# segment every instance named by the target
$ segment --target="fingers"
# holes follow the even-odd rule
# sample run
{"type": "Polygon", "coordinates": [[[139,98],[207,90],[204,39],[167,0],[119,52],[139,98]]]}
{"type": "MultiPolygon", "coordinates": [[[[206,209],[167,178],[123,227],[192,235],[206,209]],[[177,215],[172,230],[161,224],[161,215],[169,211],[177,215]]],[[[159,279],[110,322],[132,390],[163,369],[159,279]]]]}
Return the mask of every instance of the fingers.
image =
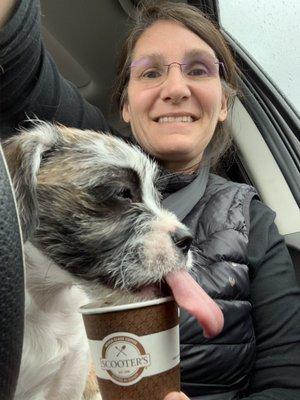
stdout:
{"type": "Polygon", "coordinates": [[[164,399],[165,400],[189,400],[189,399],[184,393],[180,392],[181,393],[177,392],[171,392],[173,393],[169,393],[164,399]]]}

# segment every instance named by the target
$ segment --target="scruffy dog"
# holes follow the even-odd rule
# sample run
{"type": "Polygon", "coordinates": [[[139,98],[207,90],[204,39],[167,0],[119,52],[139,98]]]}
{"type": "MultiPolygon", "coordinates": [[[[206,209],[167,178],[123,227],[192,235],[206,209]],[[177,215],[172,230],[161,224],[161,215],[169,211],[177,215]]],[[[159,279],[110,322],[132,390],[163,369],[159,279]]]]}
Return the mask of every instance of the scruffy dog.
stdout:
{"type": "Polygon", "coordinates": [[[158,193],[154,187],[158,167],[139,150],[112,136],[89,131],[82,131],[40,122],[35,128],[10,139],[3,146],[15,190],[25,245],[26,281],[25,331],[21,369],[15,399],[20,400],[58,400],[101,399],[96,386],[89,386],[83,395],[89,369],[89,350],[81,315],[77,309],[90,301],[90,296],[99,296],[106,302],[115,303],[129,301],[138,298],[155,296],[159,284],[170,271],[190,268],[191,260],[188,251],[191,239],[187,230],[174,215],[160,207],[158,193]]]}

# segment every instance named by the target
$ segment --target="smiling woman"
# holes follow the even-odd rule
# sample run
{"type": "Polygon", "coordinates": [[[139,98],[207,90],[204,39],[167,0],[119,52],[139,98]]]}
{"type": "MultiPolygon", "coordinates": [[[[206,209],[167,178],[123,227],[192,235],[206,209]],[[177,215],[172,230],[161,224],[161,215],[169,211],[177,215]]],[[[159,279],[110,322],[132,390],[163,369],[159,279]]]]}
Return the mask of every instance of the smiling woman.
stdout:
{"type": "MultiPolygon", "coordinates": [[[[188,202],[182,193],[200,178],[198,201],[182,220],[195,235],[191,248],[194,262],[192,273],[195,279],[223,310],[225,327],[218,337],[208,339],[194,317],[182,309],[180,326],[181,350],[182,390],[192,398],[214,400],[231,400],[237,398],[256,400],[288,400],[300,397],[300,294],[296,283],[292,264],[284,242],[274,223],[275,214],[259,200],[256,190],[250,186],[229,181],[206,171],[219,159],[230,142],[230,136],[223,126],[233,100],[238,91],[238,69],[227,45],[219,30],[196,8],[179,2],[155,1],[140,7],[134,18],[119,61],[115,97],[124,120],[130,125],[132,132],[130,139],[159,163],[161,195],[164,200],[175,193],[182,203],[188,202]]],[[[1,117],[9,133],[29,115],[79,128],[109,131],[110,127],[101,112],[82,98],[74,87],[62,77],[46,51],[40,35],[40,16],[37,0],[17,1],[13,15],[2,31],[0,42],[3,71],[1,83],[1,117]]],[[[126,202],[130,207],[134,184],[123,191],[117,202],[126,202]]],[[[184,290],[190,295],[192,284],[184,290]]],[[[139,202],[139,195],[134,199],[139,202]]]]}
{"type": "Polygon", "coordinates": [[[149,27],[136,42],[132,58],[131,71],[122,112],[124,120],[130,124],[134,135],[138,143],[148,152],[157,158],[167,169],[175,171],[188,169],[198,164],[201,160],[205,149],[211,140],[218,122],[223,122],[227,114],[227,100],[222,90],[221,80],[216,66],[217,60],[213,50],[197,35],[178,22],[170,21],[158,21],[149,27]],[[157,42],[161,40],[160,52],[154,59],[153,54],[157,48],[157,42]],[[202,75],[195,75],[195,71],[202,71],[202,75]],[[176,47],[173,40],[176,34],[176,47]],[[186,65],[188,73],[184,73],[186,65]]]}
{"type": "Polygon", "coordinates": [[[133,133],[137,141],[160,160],[169,169],[178,171],[198,164],[202,158],[203,152],[209,142],[209,146],[204,157],[213,165],[230,145],[231,139],[222,122],[226,119],[228,107],[230,107],[237,90],[237,69],[229,50],[217,29],[201,14],[181,4],[164,3],[164,7],[144,9],[135,21],[122,50],[118,65],[116,84],[113,97],[122,112],[123,118],[126,122],[130,122],[133,133]],[[170,118],[158,121],[160,117],[192,117],[191,125],[187,126],[187,121],[176,129],[169,126],[158,126],[157,122],[171,123],[170,118]],[[154,132],[153,141],[149,138],[151,134],[148,128],[154,132]],[[156,67],[154,79],[152,67],[156,67]],[[189,129],[188,136],[182,133],[189,129]],[[174,33],[176,37],[176,46],[174,46],[174,33]],[[153,98],[158,98],[154,105],[153,98]],[[178,74],[183,79],[177,79],[178,74]],[[156,43],[160,43],[159,50],[156,43]]]}

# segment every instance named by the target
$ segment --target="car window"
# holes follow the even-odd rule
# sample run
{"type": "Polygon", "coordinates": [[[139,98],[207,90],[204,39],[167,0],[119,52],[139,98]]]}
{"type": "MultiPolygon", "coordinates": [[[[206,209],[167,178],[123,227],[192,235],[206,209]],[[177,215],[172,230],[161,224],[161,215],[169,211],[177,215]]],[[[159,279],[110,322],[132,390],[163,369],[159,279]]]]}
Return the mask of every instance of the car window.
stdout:
{"type": "Polygon", "coordinates": [[[220,24],[225,31],[236,41],[240,44],[247,53],[257,64],[293,107],[298,114],[300,114],[300,49],[299,45],[300,31],[300,0],[253,0],[249,1],[241,0],[219,0],[219,12],[220,24]]]}

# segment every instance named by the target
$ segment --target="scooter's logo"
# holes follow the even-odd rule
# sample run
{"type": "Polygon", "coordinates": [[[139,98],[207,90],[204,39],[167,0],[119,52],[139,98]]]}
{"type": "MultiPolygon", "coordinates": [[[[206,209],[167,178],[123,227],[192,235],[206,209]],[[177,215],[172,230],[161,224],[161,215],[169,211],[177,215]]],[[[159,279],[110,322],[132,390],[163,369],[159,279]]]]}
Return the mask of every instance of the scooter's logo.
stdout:
{"type": "Polygon", "coordinates": [[[101,368],[107,371],[112,381],[121,385],[131,385],[139,381],[144,376],[142,376],[144,369],[150,366],[151,364],[150,354],[147,354],[143,346],[135,335],[120,335],[108,338],[104,340],[100,362],[101,368]]]}

